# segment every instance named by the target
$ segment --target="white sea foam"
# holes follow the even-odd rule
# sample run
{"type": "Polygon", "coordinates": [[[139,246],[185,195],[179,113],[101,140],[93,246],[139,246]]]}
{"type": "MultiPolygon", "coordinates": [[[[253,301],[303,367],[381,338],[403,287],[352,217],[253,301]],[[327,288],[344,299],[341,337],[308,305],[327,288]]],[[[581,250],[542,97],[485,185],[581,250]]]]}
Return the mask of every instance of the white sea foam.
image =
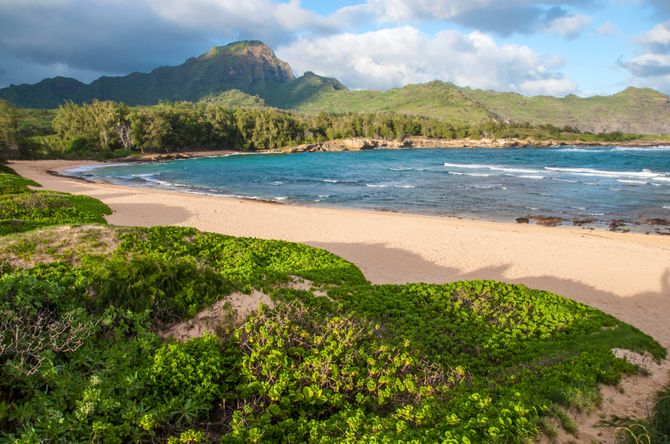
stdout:
{"type": "Polygon", "coordinates": [[[280,181],[275,181],[269,184],[272,186],[280,186],[284,183],[280,181]]]}
{"type": "Polygon", "coordinates": [[[490,166],[489,165],[469,164],[457,164],[445,163],[444,166],[449,167],[463,168],[478,169],[483,169],[490,168],[490,166]]]}
{"type": "Polygon", "coordinates": [[[564,182],[571,183],[579,183],[579,181],[575,181],[571,180],[556,178],[552,178],[552,180],[564,182]]]}
{"type": "Polygon", "coordinates": [[[545,171],[532,169],[520,168],[512,168],[492,165],[476,164],[457,164],[445,163],[444,166],[449,167],[459,168],[476,169],[487,169],[491,171],[498,171],[510,173],[521,173],[532,174],[541,173],[545,171]]]}
{"type": "Polygon", "coordinates": [[[566,148],[562,149],[559,149],[555,151],[562,152],[575,152],[594,153],[604,153],[608,151],[606,150],[598,150],[579,148],[566,148]]]}
{"type": "Polygon", "coordinates": [[[606,171],[589,168],[567,168],[545,167],[546,170],[575,175],[593,177],[611,178],[646,179],[652,179],[658,177],[663,177],[666,175],[659,173],[655,173],[647,169],[639,172],[629,171],[606,171]]]}
{"type": "Polygon", "coordinates": [[[288,198],[289,197],[275,197],[274,199],[281,201],[282,201],[288,198]]]}
{"type": "MultiPolygon", "coordinates": [[[[63,172],[63,175],[80,175],[88,173],[93,170],[103,168],[125,166],[129,164],[119,163],[117,164],[83,165],[63,172]]],[[[145,163],[134,163],[134,165],[140,165],[145,163]]]]}
{"type": "Polygon", "coordinates": [[[532,179],[545,179],[545,176],[526,175],[518,175],[520,176],[516,176],[516,177],[532,179]]]}
{"type": "Polygon", "coordinates": [[[511,173],[524,173],[531,174],[538,173],[542,173],[545,171],[529,169],[515,168],[510,168],[494,167],[492,166],[488,169],[495,171],[501,171],[511,173]]]}
{"type": "Polygon", "coordinates": [[[649,151],[647,152],[656,151],[670,151],[670,146],[656,146],[654,147],[618,147],[611,150],[614,151],[618,152],[637,151],[643,151],[641,152],[649,151]]]}
{"type": "Polygon", "coordinates": [[[388,187],[388,185],[372,184],[366,184],[367,187],[379,188],[383,188],[388,187]]]}
{"type": "Polygon", "coordinates": [[[329,195],[318,195],[318,197],[323,198],[327,198],[331,196],[329,195]]]}
{"type": "Polygon", "coordinates": [[[394,188],[406,188],[408,189],[415,188],[415,186],[409,185],[394,185],[394,188]]]}
{"type": "Polygon", "coordinates": [[[622,183],[633,184],[648,184],[648,182],[644,181],[633,180],[619,179],[617,181],[622,183]]]}

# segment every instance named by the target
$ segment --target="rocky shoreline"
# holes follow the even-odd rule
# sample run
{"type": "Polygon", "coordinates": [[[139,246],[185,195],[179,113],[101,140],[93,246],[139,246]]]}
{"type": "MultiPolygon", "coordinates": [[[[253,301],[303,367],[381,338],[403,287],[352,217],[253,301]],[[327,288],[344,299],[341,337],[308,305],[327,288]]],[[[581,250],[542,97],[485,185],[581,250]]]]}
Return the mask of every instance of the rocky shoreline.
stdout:
{"type": "Polygon", "coordinates": [[[670,146],[670,140],[664,140],[658,139],[646,141],[616,142],[585,142],[580,140],[570,141],[551,139],[544,140],[511,138],[507,139],[489,139],[485,138],[479,139],[435,139],[423,137],[407,137],[401,141],[395,140],[356,138],[299,145],[299,146],[270,151],[295,153],[308,152],[369,150],[379,148],[393,149],[412,148],[499,148],[522,147],[542,147],[540,148],[567,146],[590,147],[599,147],[624,146],[637,147],[670,146]]]}
{"type": "MultiPolygon", "coordinates": [[[[551,139],[544,140],[511,138],[507,139],[435,139],[423,137],[407,137],[401,141],[384,139],[356,138],[304,144],[297,146],[266,150],[258,150],[249,153],[290,153],[369,150],[382,148],[387,149],[420,148],[500,148],[523,147],[538,147],[542,148],[568,146],[585,147],[614,147],[618,146],[639,147],[670,146],[670,140],[655,139],[647,141],[615,142],[584,142],[580,140],[570,141],[551,139]]],[[[159,154],[155,153],[111,160],[107,162],[151,162],[193,158],[219,156],[223,153],[236,153],[237,151],[226,150],[214,151],[187,150],[186,151],[159,154]]]]}

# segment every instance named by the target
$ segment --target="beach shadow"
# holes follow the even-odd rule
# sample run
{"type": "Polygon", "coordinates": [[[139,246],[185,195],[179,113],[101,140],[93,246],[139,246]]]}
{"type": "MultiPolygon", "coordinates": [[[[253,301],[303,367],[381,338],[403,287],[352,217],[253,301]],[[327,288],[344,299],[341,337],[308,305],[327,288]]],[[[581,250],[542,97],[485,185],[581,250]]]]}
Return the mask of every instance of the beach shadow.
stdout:
{"type": "Polygon", "coordinates": [[[136,195],[138,193],[99,193],[95,192],[97,193],[93,193],[87,194],[97,199],[102,200],[109,199],[124,198],[136,195]]]}
{"type": "Polygon", "coordinates": [[[623,297],[610,292],[604,291],[579,281],[546,275],[515,278],[506,277],[506,273],[513,265],[512,263],[483,268],[465,273],[455,267],[444,267],[427,260],[420,255],[401,249],[389,247],[384,244],[357,244],[310,242],[304,242],[308,245],[329,251],[350,261],[359,267],[368,280],[375,284],[401,284],[421,282],[439,284],[464,280],[488,279],[513,284],[522,284],[530,288],[549,291],[591,306],[634,326],[651,335],[665,347],[670,347],[670,272],[668,268],[660,277],[659,292],[647,292],[631,296],[623,297]]]}
{"type": "Polygon", "coordinates": [[[158,204],[136,203],[122,203],[118,204],[109,204],[110,208],[115,212],[111,215],[106,217],[107,222],[114,225],[129,226],[139,226],[150,227],[156,225],[156,220],[160,220],[162,225],[176,225],[184,222],[191,218],[193,213],[182,207],[158,204]]]}

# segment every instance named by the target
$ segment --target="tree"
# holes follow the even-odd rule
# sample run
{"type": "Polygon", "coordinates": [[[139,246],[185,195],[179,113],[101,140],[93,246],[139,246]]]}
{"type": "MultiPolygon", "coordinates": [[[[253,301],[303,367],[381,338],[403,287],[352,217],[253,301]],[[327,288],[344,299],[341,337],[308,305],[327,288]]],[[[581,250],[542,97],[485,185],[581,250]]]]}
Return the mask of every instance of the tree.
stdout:
{"type": "Polygon", "coordinates": [[[17,142],[18,124],[20,116],[18,108],[16,105],[11,105],[4,100],[0,99],[0,152],[1,152],[7,149],[17,149],[17,142]]]}

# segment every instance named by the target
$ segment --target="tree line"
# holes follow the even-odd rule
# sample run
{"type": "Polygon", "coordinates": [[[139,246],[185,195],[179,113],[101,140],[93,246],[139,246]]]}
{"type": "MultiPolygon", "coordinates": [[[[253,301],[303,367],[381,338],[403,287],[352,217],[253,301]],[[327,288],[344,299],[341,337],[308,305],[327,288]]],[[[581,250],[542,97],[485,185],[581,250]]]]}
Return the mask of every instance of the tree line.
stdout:
{"type": "MultiPolygon", "coordinates": [[[[313,115],[266,108],[233,108],[211,103],[181,103],[161,102],[158,106],[132,108],[122,103],[95,100],[89,104],[78,105],[70,102],[60,106],[51,122],[51,129],[55,135],[47,138],[51,155],[113,157],[129,155],[133,152],[171,151],[187,149],[228,149],[244,151],[271,149],[323,141],[359,137],[391,140],[414,136],[445,139],[516,138],[574,138],[581,134],[579,129],[566,126],[560,128],[550,124],[534,125],[527,122],[505,122],[490,120],[472,124],[459,123],[418,115],[404,115],[388,112],[364,113],[322,113],[313,115]]],[[[32,157],[30,153],[42,146],[19,128],[20,110],[0,100],[0,148],[18,148],[23,157],[32,157]]],[[[607,137],[615,140],[626,135],[613,133],[607,137]]]]}

